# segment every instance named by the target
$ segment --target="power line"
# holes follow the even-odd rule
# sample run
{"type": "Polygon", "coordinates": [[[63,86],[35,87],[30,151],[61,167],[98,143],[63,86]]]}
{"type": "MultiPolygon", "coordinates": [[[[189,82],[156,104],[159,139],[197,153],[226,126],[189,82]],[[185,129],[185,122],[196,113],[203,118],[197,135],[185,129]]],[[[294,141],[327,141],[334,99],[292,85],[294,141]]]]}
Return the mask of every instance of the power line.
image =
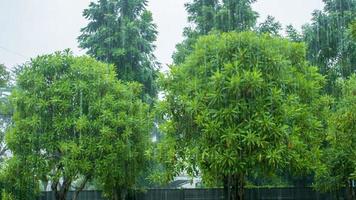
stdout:
{"type": "Polygon", "coordinates": [[[5,47],[0,45],[0,49],[1,49],[7,52],[21,57],[25,59],[28,57],[20,53],[9,49],[5,47]]]}

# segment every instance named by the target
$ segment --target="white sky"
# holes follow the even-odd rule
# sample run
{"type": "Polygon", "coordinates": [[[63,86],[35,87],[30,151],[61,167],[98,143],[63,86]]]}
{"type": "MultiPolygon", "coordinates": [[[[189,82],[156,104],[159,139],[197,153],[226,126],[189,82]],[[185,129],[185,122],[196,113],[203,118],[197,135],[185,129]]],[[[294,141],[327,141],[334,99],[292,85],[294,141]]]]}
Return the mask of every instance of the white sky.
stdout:
{"type": "MultiPolygon", "coordinates": [[[[86,8],[91,0],[0,0],[0,62],[9,67],[22,63],[37,55],[48,53],[69,48],[77,55],[86,53],[79,49],[76,38],[80,35],[80,29],[86,25],[86,21],[82,16],[83,9],[86,8]]],[[[171,56],[175,48],[175,44],[181,41],[183,28],[187,25],[186,13],[183,4],[189,0],[150,0],[149,5],[149,9],[153,12],[153,16],[159,32],[156,52],[156,56],[163,65],[171,63],[171,56]]],[[[292,24],[298,28],[310,21],[312,11],[316,9],[321,9],[323,5],[322,0],[260,0],[252,6],[260,15],[259,21],[263,21],[267,15],[272,15],[284,25],[292,24]]]]}

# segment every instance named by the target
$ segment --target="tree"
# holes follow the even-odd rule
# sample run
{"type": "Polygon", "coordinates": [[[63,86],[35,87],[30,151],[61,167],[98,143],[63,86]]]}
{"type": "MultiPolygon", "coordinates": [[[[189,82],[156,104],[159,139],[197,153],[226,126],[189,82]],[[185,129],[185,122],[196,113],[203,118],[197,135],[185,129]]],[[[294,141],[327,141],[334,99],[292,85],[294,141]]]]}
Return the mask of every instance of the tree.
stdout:
{"type": "Polygon", "coordinates": [[[35,181],[41,181],[46,188],[48,183],[54,192],[56,200],[65,200],[68,192],[77,180],[82,180],[72,199],[76,199],[79,193],[90,180],[96,179],[101,181],[104,191],[112,199],[118,200],[118,187],[129,188],[133,186],[137,174],[144,169],[144,153],[149,141],[149,126],[150,120],[147,106],[140,98],[140,85],[136,83],[123,83],[117,80],[114,66],[102,63],[88,57],[74,57],[67,51],[37,57],[21,69],[16,81],[16,87],[11,96],[14,112],[12,125],[7,134],[7,143],[14,157],[18,158],[20,163],[27,163],[22,166],[24,171],[30,173],[35,181]]]}
{"type": "Polygon", "coordinates": [[[336,94],[335,88],[335,83],[338,77],[348,78],[355,70],[356,62],[356,43],[352,40],[348,31],[349,25],[356,17],[356,2],[353,0],[324,0],[325,6],[322,11],[314,11],[313,16],[312,23],[303,27],[304,39],[308,47],[308,60],[314,65],[319,66],[321,74],[328,76],[328,83],[326,86],[326,91],[331,94],[336,94]]]}
{"type": "Polygon", "coordinates": [[[223,184],[225,193],[225,199],[243,199],[244,188],[247,178],[253,174],[258,173],[262,176],[287,166],[292,169],[299,170],[308,168],[315,163],[315,152],[319,152],[320,135],[323,131],[321,116],[323,105],[327,98],[320,95],[320,90],[323,86],[324,78],[317,72],[317,68],[309,66],[305,59],[305,49],[302,43],[292,43],[283,39],[273,38],[267,35],[258,36],[254,33],[247,32],[241,33],[212,34],[199,39],[193,52],[181,65],[171,67],[171,72],[163,78],[161,83],[165,93],[165,99],[158,105],[166,122],[161,127],[164,136],[159,148],[162,153],[159,157],[167,170],[165,176],[168,180],[183,170],[193,176],[198,174],[202,175],[204,183],[214,186],[223,184]]]}
{"type": "Polygon", "coordinates": [[[251,4],[257,1],[255,0],[222,0],[222,4],[221,9],[218,14],[218,22],[217,30],[220,30],[224,32],[233,31],[246,31],[250,30],[255,26],[258,14],[252,10],[251,4]]]}
{"type": "Polygon", "coordinates": [[[89,22],[87,26],[81,29],[81,34],[78,39],[81,48],[88,49],[87,53],[99,60],[114,64],[117,72],[119,80],[130,81],[136,81],[142,84],[144,87],[143,93],[145,94],[144,99],[149,100],[156,97],[157,92],[155,82],[157,75],[158,66],[153,53],[155,47],[153,43],[156,39],[157,32],[156,27],[153,23],[152,14],[146,8],[147,0],[100,0],[90,4],[89,8],[84,10],[83,15],[89,22]]]}
{"type": "Polygon", "coordinates": [[[257,0],[225,0],[221,1],[215,0],[195,0],[186,4],[186,9],[188,13],[188,21],[194,25],[194,28],[190,27],[185,28],[184,33],[185,40],[176,45],[176,52],[172,55],[174,64],[179,64],[183,63],[186,57],[193,51],[194,45],[199,36],[205,35],[212,31],[224,32],[233,31],[246,31],[251,30],[255,26],[258,14],[252,10],[251,5],[257,0]]]}
{"type": "Polygon", "coordinates": [[[347,199],[352,200],[356,199],[354,188],[352,182],[356,178],[355,174],[356,170],[356,150],[355,152],[356,137],[354,133],[356,129],[355,123],[356,117],[356,76],[352,75],[349,79],[339,82],[342,89],[342,95],[336,102],[335,111],[329,116],[329,123],[328,136],[326,141],[326,145],[321,156],[320,163],[316,169],[315,185],[318,190],[325,191],[337,191],[346,186],[347,192],[347,199]]]}
{"type": "Polygon", "coordinates": [[[200,34],[206,34],[208,33],[217,26],[217,21],[216,14],[219,10],[220,8],[219,1],[217,0],[193,0],[193,2],[187,3],[185,5],[186,9],[188,13],[188,22],[192,23],[196,25],[195,31],[196,31],[200,34]]]}
{"type": "Polygon", "coordinates": [[[12,110],[9,100],[8,96],[11,91],[10,80],[10,74],[6,68],[4,64],[0,64],[0,186],[1,190],[0,192],[0,196],[5,195],[1,193],[5,192],[8,196],[14,196],[10,192],[19,194],[23,196],[27,194],[26,199],[30,199],[35,195],[32,195],[36,192],[32,189],[33,193],[31,191],[27,191],[28,187],[29,180],[26,182],[22,179],[19,178],[19,176],[11,177],[8,175],[10,170],[14,171],[20,167],[19,165],[15,166],[13,160],[8,158],[8,148],[5,141],[5,135],[7,128],[11,122],[11,118],[12,110]]]}
{"type": "Polygon", "coordinates": [[[257,29],[257,32],[262,33],[267,33],[278,37],[280,30],[281,32],[282,26],[278,21],[276,21],[274,17],[269,15],[264,22],[261,23],[257,29]]]}
{"type": "Polygon", "coordinates": [[[10,92],[9,79],[10,81],[10,74],[6,69],[5,65],[0,64],[0,165],[3,160],[7,149],[6,145],[4,141],[5,133],[5,131],[7,127],[10,122],[11,111],[11,107],[8,100],[8,94],[6,93],[10,92]]]}
{"type": "Polygon", "coordinates": [[[186,27],[183,32],[185,39],[180,43],[176,45],[176,50],[172,56],[173,62],[177,64],[183,62],[186,56],[190,54],[192,50],[194,44],[199,36],[207,34],[215,28],[219,22],[217,20],[217,14],[221,8],[221,6],[217,0],[196,0],[185,4],[186,10],[188,14],[188,22],[194,25],[196,28],[190,27],[186,27]]]}
{"type": "Polygon", "coordinates": [[[303,41],[303,37],[302,34],[299,33],[292,25],[288,25],[286,28],[286,30],[287,38],[293,42],[301,42],[303,41]]]}

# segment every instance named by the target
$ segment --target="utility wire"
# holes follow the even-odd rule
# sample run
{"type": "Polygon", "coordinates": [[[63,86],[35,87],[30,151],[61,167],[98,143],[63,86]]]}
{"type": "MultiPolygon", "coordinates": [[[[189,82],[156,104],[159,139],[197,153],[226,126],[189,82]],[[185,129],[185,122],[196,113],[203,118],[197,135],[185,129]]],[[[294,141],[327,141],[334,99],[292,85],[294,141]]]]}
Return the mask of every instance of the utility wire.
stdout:
{"type": "Polygon", "coordinates": [[[1,49],[7,52],[21,57],[25,59],[28,58],[26,56],[22,54],[15,51],[9,49],[5,47],[0,45],[0,49],[1,49]]]}

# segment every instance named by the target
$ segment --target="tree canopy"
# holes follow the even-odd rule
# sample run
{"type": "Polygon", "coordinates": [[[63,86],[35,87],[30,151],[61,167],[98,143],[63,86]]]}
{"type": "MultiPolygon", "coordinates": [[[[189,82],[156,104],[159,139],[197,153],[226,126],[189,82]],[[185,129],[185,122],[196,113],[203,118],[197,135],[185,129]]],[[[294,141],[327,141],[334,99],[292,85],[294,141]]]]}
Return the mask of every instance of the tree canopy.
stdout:
{"type": "Polygon", "coordinates": [[[153,43],[156,39],[157,32],[155,23],[153,24],[152,14],[146,8],[147,4],[147,0],[100,0],[90,4],[89,8],[84,10],[83,15],[89,22],[87,26],[81,29],[81,34],[78,39],[81,47],[88,50],[87,53],[92,56],[101,61],[111,63],[115,65],[119,80],[130,81],[136,81],[140,83],[144,86],[143,90],[144,94],[149,96],[143,97],[147,100],[156,96],[157,91],[155,81],[157,76],[158,64],[153,53],[155,47],[153,43]]]}
{"type": "Polygon", "coordinates": [[[351,22],[356,19],[356,2],[353,0],[324,0],[325,5],[323,10],[314,12],[311,24],[304,26],[304,39],[308,47],[308,60],[313,64],[319,67],[322,74],[328,76],[328,83],[325,90],[329,93],[336,93],[335,91],[336,85],[335,84],[338,77],[346,78],[355,72],[356,60],[356,43],[351,38],[351,36],[348,30],[351,22]]]}
{"type": "Polygon", "coordinates": [[[292,25],[287,25],[286,28],[286,37],[293,42],[302,42],[303,40],[303,35],[298,32],[292,25]]]}
{"type": "Polygon", "coordinates": [[[356,150],[355,152],[356,137],[354,133],[356,129],[355,123],[356,117],[356,76],[352,75],[349,79],[339,82],[338,85],[341,89],[342,93],[340,98],[335,102],[335,111],[331,113],[328,123],[329,125],[326,141],[326,145],[322,152],[319,165],[317,165],[315,183],[316,188],[322,191],[337,191],[342,188],[346,187],[348,195],[348,199],[355,199],[356,197],[353,191],[352,181],[356,179],[356,150]]]}
{"type": "Polygon", "coordinates": [[[324,78],[318,73],[318,69],[307,64],[305,57],[305,49],[302,43],[292,43],[286,40],[271,37],[267,35],[259,36],[251,32],[214,34],[199,39],[193,52],[183,64],[171,67],[170,73],[162,79],[162,84],[165,94],[165,99],[160,105],[165,114],[166,123],[162,127],[164,134],[164,140],[160,148],[164,153],[161,158],[167,169],[167,178],[171,178],[183,170],[192,175],[201,174],[205,183],[213,185],[223,184],[226,190],[225,198],[242,199],[243,191],[246,179],[254,173],[259,171],[263,176],[270,171],[286,167],[297,169],[308,168],[315,158],[323,128],[320,111],[327,98],[322,96],[320,90],[323,86],[324,78]]]}
{"type": "MultiPolygon", "coordinates": [[[[121,190],[131,188],[135,185],[135,180],[145,166],[145,152],[148,145],[152,120],[148,111],[149,107],[140,99],[141,87],[138,83],[131,82],[125,83],[117,80],[114,66],[102,63],[88,57],[75,57],[66,51],[37,57],[23,67],[16,80],[17,85],[11,96],[12,103],[15,111],[12,124],[7,135],[7,143],[17,163],[23,163],[23,171],[31,175],[35,183],[41,181],[46,188],[49,183],[57,200],[65,200],[67,193],[75,181],[82,179],[81,187],[75,188],[79,193],[90,180],[100,180],[104,193],[114,200],[119,198],[121,190]]],[[[15,173],[9,176],[17,176],[15,173]]]]}
{"type": "Polygon", "coordinates": [[[173,55],[173,60],[175,64],[179,64],[183,62],[186,57],[192,52],[193,46],[199,36],[205,35],[212,31],[226,32],[231,31],[248,31],[255,27],[258,14],[252,10],[251,4],[257,0],[225,0],[221,1],[215,0],[195,0],[186,4],[186,9],[188,13],[188,21],[192,24],[194,28],[190,27],[185,28],[184,32],[185,40],[176,45],[176,51],[173,55]]]}
{"type": "Polygon", "coordinates": [[[262,33],[267,33],[278,37],[280,30],[281,32],[282,26],[274,17],[269,15],[270,16],[267,16],[266,20],[259,25],[257,29],[257,32],[262,33]]]}

